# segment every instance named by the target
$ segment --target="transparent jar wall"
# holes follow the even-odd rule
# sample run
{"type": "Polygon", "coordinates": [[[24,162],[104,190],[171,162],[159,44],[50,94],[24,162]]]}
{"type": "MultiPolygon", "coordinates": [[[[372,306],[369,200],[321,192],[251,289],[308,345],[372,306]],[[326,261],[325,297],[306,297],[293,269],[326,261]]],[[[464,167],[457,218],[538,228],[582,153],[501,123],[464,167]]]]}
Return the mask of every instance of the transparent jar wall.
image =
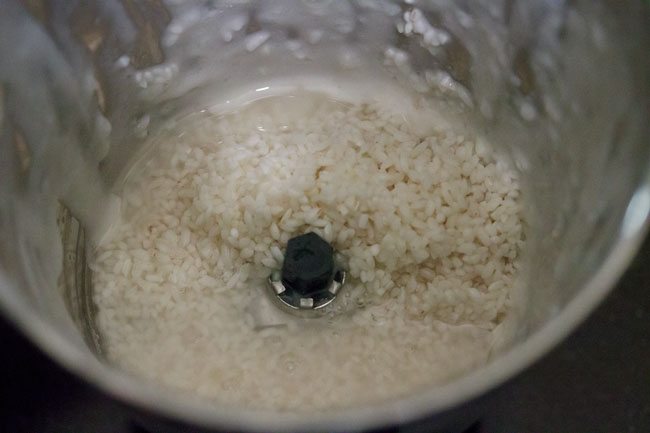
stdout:
{"type": "Polygon", "coordinates": [[[363,81],[367,74],[381,74],[439,103],[442,111],[484,133],[520,172],[526,201],[527,242],[522,283],[527,292],[525,321],[519,329],[519,341],[549,322],[580,292],[617,242],[644,223],[648,191],[639,187],[647,181],[649,77],[647,8],[631,0],[625,8],[609,1],[457,1],[402,2],[366,1],[303,2],[136,1],[26,1],[29,14],[12,0],[0,5],[0,56],[16,60],[0,64],[2,87],[2,137],[0,199],[0,293],[6,306],[31,310],[81,346],[78,329],[93,349],[101,351],[100,339],[92,325],[91,279],[83,262],[87,233],[99,233],[112,205],[109,190],[119,190],[119,177],[141,150],[140,143],[177,117],[205,107],[215,95],[237,97],[236,91],[281,77],[318,76],[363,81]],[[60,202],[85,225],[86,233],[59,207],[60,202]]]}

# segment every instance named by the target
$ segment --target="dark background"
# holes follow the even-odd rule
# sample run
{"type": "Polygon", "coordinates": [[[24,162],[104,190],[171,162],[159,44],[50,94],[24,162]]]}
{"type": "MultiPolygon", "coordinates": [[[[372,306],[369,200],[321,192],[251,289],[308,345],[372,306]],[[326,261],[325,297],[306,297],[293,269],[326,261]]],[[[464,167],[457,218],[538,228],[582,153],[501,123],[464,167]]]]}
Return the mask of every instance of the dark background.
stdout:
{"type": "MultiPolygon", "coordinates": [[[[488,396],[492,410],[483,416],[471,432],[490,433],[611,433],[650,432],[650,241],[646,241],[641,251],[614,291],[589,319],[561,345],[522,374],[488,396]]],[[[5,320],[0,317],[0,433],[145,433],[134,424],[131,413],[117,402],[105,396],[60,368],[38,351],[5,320]]]]}

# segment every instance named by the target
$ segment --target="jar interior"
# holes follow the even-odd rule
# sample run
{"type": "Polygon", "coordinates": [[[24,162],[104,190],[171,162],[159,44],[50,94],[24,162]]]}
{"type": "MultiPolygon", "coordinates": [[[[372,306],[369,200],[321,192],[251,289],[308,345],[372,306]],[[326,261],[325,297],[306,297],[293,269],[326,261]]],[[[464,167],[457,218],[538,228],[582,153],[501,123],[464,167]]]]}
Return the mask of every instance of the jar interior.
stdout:
{"type": "Polygon", "coordinates": [[[646,183],[648,154],[648,59],[642,55],[648,27],[643,25],[643,6],[635,3],[624,11],[609,2],[364,2],[121,2],[53,2],[49,9],[39,2],[28,2],[29,12],[9,2],[5,13],[15,24],[0,27],[0,54],[21,46],[37,54],[0,66],[2,129],[2,198],[0,258],[4,291],[43,317],[75,344],[103,357],[102,336],[97,327],[92,278],[87,259],[115,209],[113,193],[120,190],[126,174],[147,151],[149,140],[188,114],[247,98],[266,85],[279,93],[302,81],[313,91],[339,80],[351,83],[358,93],[375,97],[390,93],[389,83],[405,95],[422,98],[440,111],[441,116],[486,138],[519,174],[523,194],[526,245],[522,258],[520,311],[509,336],[491,356],[492,363],[547,325],[582,291],[619,241],[639,232],[649,208],[646,183]],[[40,85],[31,85],[43,74],[47,79],[40,85]]]}

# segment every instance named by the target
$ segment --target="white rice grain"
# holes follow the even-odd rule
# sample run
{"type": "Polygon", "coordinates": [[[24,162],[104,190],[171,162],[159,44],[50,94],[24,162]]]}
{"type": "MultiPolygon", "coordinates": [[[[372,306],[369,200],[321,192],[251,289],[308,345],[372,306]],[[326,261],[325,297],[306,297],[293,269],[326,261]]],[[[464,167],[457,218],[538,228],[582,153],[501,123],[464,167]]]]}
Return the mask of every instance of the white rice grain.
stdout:
{"type": "Polygon", "coordinates": [[[475,143],[471,132],[440,129],[419,136],[401,114],[372,104],[340,104],[320,95],[304,94],[293,98],[269,98],[222,117],[195,115],[177,124],[182,132],[158,137],[154,156],[137,168],[126,182],[122,217],[91,259],[99,325],[109,358],[126,369],[220,402],[292,411],[313,410],[360,404],[405,394],[423,385],[443,383],[486,362],[495,338],[491,333],[510,312],[522,238],[520,194],[516,175],[482,138],[475,143]],[[285,245],[291,237],[311,231],[319,232],[346,259],[348,279],[337,301],[345,313],[328,320],[304,320],[265,311],[265,278],[282,264],[285,245]]]}

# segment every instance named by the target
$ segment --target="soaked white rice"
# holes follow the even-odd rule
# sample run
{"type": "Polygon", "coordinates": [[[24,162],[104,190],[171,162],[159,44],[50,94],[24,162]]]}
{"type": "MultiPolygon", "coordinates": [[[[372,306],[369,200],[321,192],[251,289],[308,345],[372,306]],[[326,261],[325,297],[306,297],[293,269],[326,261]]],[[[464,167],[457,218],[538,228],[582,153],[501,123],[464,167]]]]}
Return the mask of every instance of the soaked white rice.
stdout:
{"type": "Polygon", "coordinates": [[[96,252],[92,266],[99,325],[109,358],[130,371],[220,402],[286,410],[308,410],[355,405],[408,393],[421,386],[442,383],[487,361],[499,325],[511,309],[522,239],[518,181],[505,162],[497,162],[489,145],[441,127],[423,136],[400,115],[370,104],[344,105],[313,94],[292,98],[270,98],[228,116],[193,115],[176,126],[175,133],[159,138],[153,156],[130,176],[124,188],[122,218],[96,252]],[[339,308],[348,312],[332,318],[290,319],[266,305],[265,279],[272,269],[281,267],[282,252],[289,238],[312,230],[321,235],[349,260],[349,276],[339,308]]]}

